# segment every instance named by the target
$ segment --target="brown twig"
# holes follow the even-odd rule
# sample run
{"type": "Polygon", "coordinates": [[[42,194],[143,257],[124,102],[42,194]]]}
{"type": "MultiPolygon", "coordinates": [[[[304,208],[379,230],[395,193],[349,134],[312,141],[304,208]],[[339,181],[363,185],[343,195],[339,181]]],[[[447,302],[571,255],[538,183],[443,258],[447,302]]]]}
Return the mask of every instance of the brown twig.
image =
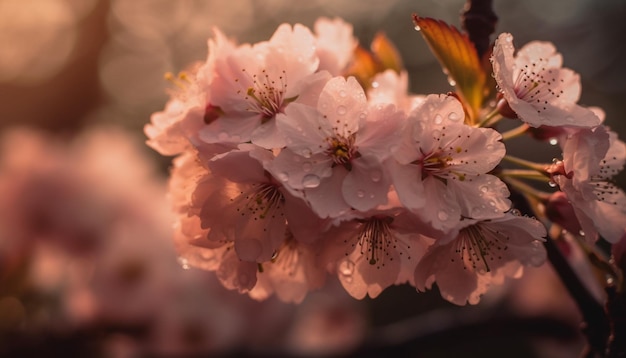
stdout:
{"type": "Polygon", "coordinates": [[[475,46],[480,59],[487,52],[490,47],[490,35],[494,33],[496,24],[498,19],[492,8],[492,0],[467,0],[461,15],[461,21],[462,27],[468,34],[470,39],[475,46]]]}

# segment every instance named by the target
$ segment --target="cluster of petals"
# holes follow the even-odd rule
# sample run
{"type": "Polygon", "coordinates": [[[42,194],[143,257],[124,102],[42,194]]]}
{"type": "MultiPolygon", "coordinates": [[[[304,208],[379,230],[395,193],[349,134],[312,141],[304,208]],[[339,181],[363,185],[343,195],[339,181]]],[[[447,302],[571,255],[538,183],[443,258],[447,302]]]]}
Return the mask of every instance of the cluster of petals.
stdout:
{"type": "MultiPolygon", "coordinates": [[[[462,237],[472,227],[523,226],[527,219],[511,216],[508,187],[492,173],[506,152],[499,133],[491,128],[477,128],[464,123],[464,107],[454,95],[419,96],[408,93],[408,73],[388,70],[375,75],[367,89],[353,77],[345,76],[357,43],[352,34],[352,27],[339,19],[319,19],[314,32],[301,25],[281,25],[267,42],[237,45],[215,29],[206,63],[199,65],[187,88],[200,93],[191,107],[174,112],[170,109],[183,103],[177,96],[145,127],[149,145],[165,155],[181,153],[175,160],[170,180],[170,194],[178,218],[175,237],[177,249],[189,264],[213,271],[224,286],[262,300],[272,294],[287,302],[301,302],[309,291],[323,286],[334,275],[353,298],[376,297],[388,286],[409,282],[422,290],[440,277],[452,284],[446,267],[420,263],[423,256],[435,261],[455,236],[462,237]],[[185,146],[172,149],[166,145],[185,142],[185,146]]],[[[476,303],[490,282],[517,275],[523,266],[545,260],[539,240],[545,235],[534,223],[518,237],[504,229],[511,250],[487,269],[487,274],[472,269],[472,259],[459,260],[476,281],[482,282],[443,297],[458,304],[476,303]]],[[[492,250],[505,234],[484,234],[476,249],[492,250]]]]}

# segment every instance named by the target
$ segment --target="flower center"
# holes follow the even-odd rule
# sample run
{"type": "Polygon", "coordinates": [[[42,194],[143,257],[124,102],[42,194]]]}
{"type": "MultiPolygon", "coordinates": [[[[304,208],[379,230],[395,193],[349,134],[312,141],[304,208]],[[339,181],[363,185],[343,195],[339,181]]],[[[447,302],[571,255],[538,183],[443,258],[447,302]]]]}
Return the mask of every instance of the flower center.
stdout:
{"type": "MultiPolygon", "coordinates": [[[[385,266],[385,260],[393,260],[393,257],[389,257],[389,250],[397,250],[400,243],[393,234],[390,225],[393,221],[393,218],[389,216],[373,217],[358,221],[362,223],[356,244],[360,247],[360,253],[367,258],[369,265],[375,265],[379,269],[385,266]]],[[[409,250],[410,246],[406,245],[409,250]]]]}
{"type": "Polygon", "coordinates": [[[262,124],[275,117],[277,114],[282,112],[287,104],[294,101],[297,97],[289,98],[284,98],[287,91],[287,85],[286,72],[283,70],[277,79],[270,76],[266,70],[262,70],[260,75],[256,74],[252,75],[252,86],[247,89],[245,98],[251,106],[246,110],[255,113],[260,114],[262,118],[262,124]]]}
{"type": "MultiPolygon", "coordinates": [[[[278,189],[276,185],[269,183],[256,184],[252,190],[246,193],[242,192],[240,196],[235,199],[231,199],[231,201],[235,202],[236,209],[242,216],[246,215],[250,215],[254,220],[265,219],[269,217],[273,219],[276,215],[276,211],[281,208],[285,200],[284,196],[278,189]]],[[[278,215],[283,216],[282,211],[278,215]]]]}
{"type": "Polygon", "coordinates": [[[546,69],[547,60],[541,58],[537,61],[520,69],[515,80],[514,89],[516,96],[521,99],[534,105],[538,113],[546,110],[549,103],[553,102],[563,94],[563,90],[556,91],[551,88],[558,82],[563,82],[563,79],[558,79],[558,71],[554,69],[546,69]]]}
{"type": "Polygon", "coordinates": [[[507,242],[509,238],[501,233],[483,225],[477,224],[462,229],[456,242],[455,251],[459,256],[463,263],[465,269],[469,268],[479,273],[485,273],[490,271],[489,263],[497,259],[501,261],[502,257],[500,252],[508,250],[507,242]]]}
{"type": "Polygon", "coordinates": [[[355,145],[355,135],[353,134],[345,138],[342,136],[330,137],[325,140],[328,142],[328,147],[325,153],[332,158],[334,165],[342,165],[346,167],[346,169],[351,170],[351,160],[359,157],[360,156],[355,145]]]}

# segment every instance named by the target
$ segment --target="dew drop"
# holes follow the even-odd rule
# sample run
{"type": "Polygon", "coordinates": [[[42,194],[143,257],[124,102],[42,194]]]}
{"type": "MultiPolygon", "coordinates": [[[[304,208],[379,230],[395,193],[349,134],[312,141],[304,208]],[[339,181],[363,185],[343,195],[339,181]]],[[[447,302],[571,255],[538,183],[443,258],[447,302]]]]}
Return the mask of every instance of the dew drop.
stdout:
{"type": "Polygon", "coordinates": [[[347,92],[344,90],[340,90],[339,92],[339,96],[341,97],[345,97],[347,96],[347,92]]]}
{"type": "Polygon", "coordinates": [[[302,168],[305,173],[306,173],[310,172],[312,168],[312,164],[309,162],[305,162],[302,164],[302,168]]]}
{"type": "Polygon", "coordinates": [[[496,205],[495,201],[491,200],[490,202],[489,200],[489,205],[493,207],[496,205]]]}
{"type": "Polygon", "coordinates": [[[347,108],[345,106],[341,105],[339,107],[338,105],[336,112],[337,110],[337,114],[342,115],[346,114],[347,112],[347,108]]]}
{"type": "Polygon", "coordinates": [[[373,83],[372,81],[371,87],[373,88],[377,88],[379,87],[379,83],[375,81],[373,83]]]}
{"type": "Polygon", "coordinates": [[[558,144],[558,139],[556,138],[550,138],[548,142],[549,142],[550,145],[554,145],[553,146],[558,144]]]}
{"type": "Polygon", "coordinates": [[[585,236],[585,232],[582,230],[580,230],[579,233],[580,236],[585,236]]]}
{"type": "Polygon", "coordinates": [[[448,116],[449,119],[453,121],[456,121],[460,119],[459,113],[458,115],[456,112],[451,112],[448,116]]]}
{"type": "Polygon", "coordinates": [[[317,175],[313,174],[308,174],[303,177],[302,182],[303,187],[309,189],[318,187],[320,183],[320,179],[317,175]]]}
{"type": "Polygon", "coordinates": [[[512,215],[517,216],[521,216],[521,212],[517,209],[512,209],[509,211],[512,215]]]}
{"type": "Polygon", "coordinates": [[[280,172],[282,173],[278,173],[277,176],[278,179],[283,182],[287,182],[289,179],[289,174],[286,172],[280,172]]]}
{"type": "Polygon", "coordinates": [[[450,86],[454,86],[456,85],[456,81],[451,77],[449,76],[447,79],[450,86]]]}
{"type": "Polygon", "coordinates": [[[345,277],[352,276],[354,272],[355,266],[355,265],[351,260],[347,259],[340,262],[338,269],[339,273],[345,277]]]}
{"type": "Polygon", "coordinates": [[[419,25],[415,25],[414,29],[417,31],[421,31],[421,27],[419,25]]]}
{"type": "Polygon", "coordinates": [[[484,193],[486,193],[489,189],[490,188],[486,185],[484,185],[480,187],[480,191],[484,193]]]}
{"type": "Polygon", "coordinates": [[[555,187],[558,185],[553,181],[549,181],[548,184],[549,186],[554,188],[555,187]]]}
{"type": "Polygon", "coordinates": [[[447,212],[443,210],[440,210],[437,215],[438,219],[442,221],[444,221],[448,220],[449,216],[447,212]]]}
{"type": "Polygon", "coordinates": [[[437,114],[434,118],[435,125],[436,124],[441,124],[443,121],[443,117],[441,115],[437,114]]]}
{"type": "Polygon", "coordinates": [[[486,274],[487,271],[486,270],[484,267],[481,267],[477,269],[476,272],[477,273],[483,275],[481,274],[486,274]]]}
{"type": "Polygon", "coordinates": [[[359,115],[359,119],[363,120],[367,117],[367,113],[365,112],[361,112],[359,115]]]}
{"type": "Polygon", "coordinates": [[[184,258],[180,257],[179,256],[178,261],[179,265],[185,270],[189,270],[190,268],[189,263],[188,265],[188,260],[184,258]]]}
{"type": "Polygon", "coordinates": [[[607,285],[613,285],[615,281],[614,277],[610,275],[607,274],[606,277],[606,281],[607,285]]]}
{"type": "Polygon", "coordinates": [[[380,181],[382,178],[382,172],[378,170],[373,170],[375,171],[370,172],[370,177],[373,182],[380,182],[380,181]]]}
{"type": "Polygon", "coordinates": [[[493,150],[494,148],[493,144],[488,144],[485,148],[488,150],[493,150]]]}
{"type": "Polygon", "coordinates": [[[224,141],[228,139],[229,137],[228,133],[224,132],[220,132],[218,135],[218,139],[221,141],[224,141]]]}
{"type": "Polygon", "coordinates": [[[357,190],[356,195],[357,193],[357,197],[362,198],[365,196],[365,192],[362,190],[357,190]]]}
{"type": "Polygon", "coordinates": [[[311,151],[307,149],[308,150],[304,150],[302,154],[305,158],[311,158],[312,154],[312,152],[311,151]]]}

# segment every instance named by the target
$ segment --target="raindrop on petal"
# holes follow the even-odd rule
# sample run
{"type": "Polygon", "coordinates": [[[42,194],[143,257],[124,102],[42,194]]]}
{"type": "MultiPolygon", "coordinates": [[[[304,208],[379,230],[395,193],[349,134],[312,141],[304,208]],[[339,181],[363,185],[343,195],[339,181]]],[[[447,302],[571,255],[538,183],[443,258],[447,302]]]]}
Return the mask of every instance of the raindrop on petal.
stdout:
{"type": "Polygon", "coordinates": [[[342,115],[346,114],[347,112],[347,110],[345,106],[341,105],[337,107],[337,114],[342,115]]]}
{"type": "Polygon", "coordinates": [[[436,116],[435,114],[434,120],[435,124],[441,124],[443,121],[443,117],[441,115],[437,114],[436,116]]]}
{"type": "Polygon", "coordinates": [[[365,192],[362,190],[357,190],[356,195],[357,193],[357,197],[362,198],[365,196],[365,192]]]}
{"type": "Polygon", "coordinates": [[[552,145],[557,145],[558,143],[558,139],[556,138],[550,138],[549,140],[549,144],[552,145]]]}
{"type": "Polygon", "coordinates": [[[302,166],[303,171],[306,173],[310,172],[312,168],[312,164],[309,162],[304,162],[302,166]]]}
{"type": "Polygon", "coordinates": [[[287,182],[289,179],[289,174],[286,172],[280,172],[282,173],[278,173],[277,176],[278,179],[283,182],[287,182]]]}
{"type": "Polygon", "coordinates": [[[355,265],[351,260],[348,259],[342,260],[339,265],[338,270],[339,274],[340,274],[346,277],[348,276],[352,276],[354,272],[355,266],[355,265]]]}
{"type": "Polygon", "coordinates": [[[373,182],[380,182],[380,181],[382,177],[382,172],[378,170],[373,170],[375,171],[370,172],[370,177],[373,182]]]}
{"type": "Polygon", "coordinates": [[[448,220],[449,216],[447,212],[443,210],[440,210],[437,215],[437,218],[442,221],[444,221],[448,220]]]}
{"type": "Polygon", "coordinates": [[[458,115],[456,112],[451,112],[448,116],[449,119],[453,121],[456,121],[460,119],[459,113],[458,115]]]}
{"type": "Polygon", "coordinates": [[[318,187],[320,183],[320,179],[317,175],[313,174],[308,174],[303,177],[302,182],[303,187],[309,189],[318,187]]]}

